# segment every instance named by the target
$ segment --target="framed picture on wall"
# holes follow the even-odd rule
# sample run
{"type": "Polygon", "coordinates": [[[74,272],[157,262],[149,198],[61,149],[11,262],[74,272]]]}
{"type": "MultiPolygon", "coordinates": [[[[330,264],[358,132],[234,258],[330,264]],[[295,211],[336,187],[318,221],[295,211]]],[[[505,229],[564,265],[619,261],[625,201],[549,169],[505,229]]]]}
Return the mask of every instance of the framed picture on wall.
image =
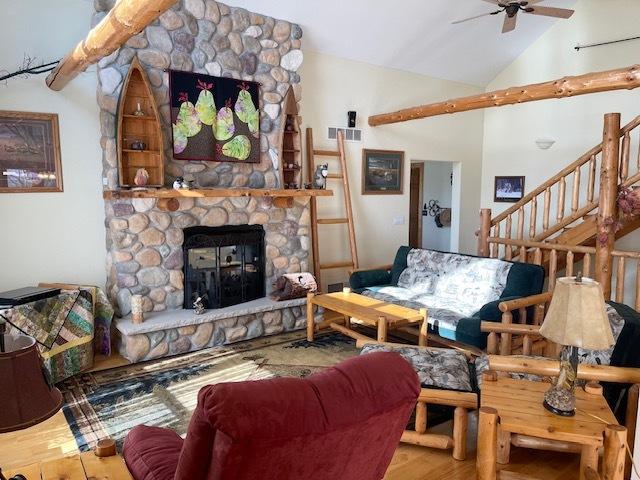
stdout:
{"type": "Polygon", "coordinates": [[[403,194],[403,173],[404,151],[399,151],[383,150],[363,149],[362,194],[403,194]]]}
{"type": "Polygon", "coordinates": [[[63,192],[58,119],[57,114],[8,111],[0,111],[0,193],[51,192],[63,192]]]}
{"type": "Polygon", "coordinates": [[[510,202],[514,203],[520,200],[524,196],[525,180],[525,176],[496,176],[494,186],[494,202],[510,202]]]}

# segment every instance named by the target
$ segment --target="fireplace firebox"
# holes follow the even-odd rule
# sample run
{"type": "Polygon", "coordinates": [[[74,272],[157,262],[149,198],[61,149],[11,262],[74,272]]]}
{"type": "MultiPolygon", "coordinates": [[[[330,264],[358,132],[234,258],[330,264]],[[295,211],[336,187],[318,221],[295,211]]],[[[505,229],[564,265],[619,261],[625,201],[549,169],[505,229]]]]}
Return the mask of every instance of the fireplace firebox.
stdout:
{"type": "Polygon", "coordinates": [[[265,296],[265,287],[264,272],[265,268],[264,247],[264,230],[261,225],[241,225],[237,226],[208,227],[198,226],[184,229],[183,253],[184,257],[184,283],[185,291],[183,308],[192,309],[195,300],[200,296],[206,309],[214,309],[233,305],[260,298],[265,296]]]}

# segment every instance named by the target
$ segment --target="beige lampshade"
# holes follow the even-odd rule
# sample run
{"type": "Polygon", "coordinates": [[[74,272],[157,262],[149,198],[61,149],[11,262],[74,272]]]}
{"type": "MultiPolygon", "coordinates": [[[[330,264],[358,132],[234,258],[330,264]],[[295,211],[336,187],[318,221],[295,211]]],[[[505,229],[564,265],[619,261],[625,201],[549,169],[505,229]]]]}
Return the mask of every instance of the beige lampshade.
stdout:
{"type": "Polygon", "coordinates": [[[614,341],[605,306],[603,293],[599,283],[586,277],[577,282],[575,277],[563,277],[557,279],[551,302],[540,331],[541,335],[558,344],[566,346],[574,346],[592,350],[604,350],[613,345],[614,341]]]}

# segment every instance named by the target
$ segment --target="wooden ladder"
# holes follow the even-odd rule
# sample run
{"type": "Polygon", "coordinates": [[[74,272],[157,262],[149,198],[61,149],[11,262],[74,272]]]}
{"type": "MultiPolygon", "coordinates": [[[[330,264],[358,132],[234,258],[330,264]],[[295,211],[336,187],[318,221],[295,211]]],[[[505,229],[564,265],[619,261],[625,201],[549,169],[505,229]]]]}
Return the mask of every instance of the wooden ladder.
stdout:
{"type": "Polygon", "coordinates": [[[337,138],[337,151],[314,149],[312,128],[306,128],[306,147],[308,163],[308,181],[312,182],[316,166],[315,161],[315,156],[326,157],[337,157],[340,162],[340,173],[329,173],[328,179],[342,179],[346,213],[346,218],[317,218],[317,202],[320,197],[311,197],[310,204],[312,236],[312,248],[314,267],[314,272],[319,288],[321,288],[321,271],[329,269],[346,268],[358,269],[358,260],[352,209],[344,143],[344,135],[342,131],[338,131],[337,138]],[[348,224],[348,229],[351,260],[323,263],[320,262],[319,253],[318,225],[328,225],[330,224],[348,224]]]}

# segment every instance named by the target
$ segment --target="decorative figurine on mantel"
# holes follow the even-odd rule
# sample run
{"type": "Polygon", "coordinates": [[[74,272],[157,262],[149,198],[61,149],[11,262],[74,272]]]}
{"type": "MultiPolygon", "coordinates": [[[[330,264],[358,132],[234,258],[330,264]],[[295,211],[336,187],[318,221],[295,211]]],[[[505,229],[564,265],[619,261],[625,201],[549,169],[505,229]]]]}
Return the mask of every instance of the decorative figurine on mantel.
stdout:
{"type": "Polygon", "coordinates": [[[205,309],[202,297],[198,296],[196,300],[194,301],[193,305],[194,309],[194,313],[197,315],[202,315],[205,311],[205,309]]]}
{"type": "Polygon", "coordinates": [[[135,111],[133,113],[134,116],[142,117],[146,116],[145,112],[141,109],[141,105],[140,102],[137,102],[137,107],[135,111]]]}
{"type": "Polygon", "coordinates": [[[314,173],[313,188],[318,189],[326,189],[326,183],[328,175],[328,164],[320,164],[322,165],[317,165],[316,169],[314,173]]]}
{"type": "Polygon", "coordinates": [[[137,189],[145,189],[149,179],[149,174],[147,170],[143,168],[139,168],[136,173],[135,177],[134,178],[134,184],[136,185],[137,189]]]}
{"type": "Polygon", "coordinates": [[[182,189],[188,189],[191,187],[190,186],[189,182],[185,181],[184,177],[180,176],[177,176],[173,183],[173,189],[179,190],[182,189]]]}

